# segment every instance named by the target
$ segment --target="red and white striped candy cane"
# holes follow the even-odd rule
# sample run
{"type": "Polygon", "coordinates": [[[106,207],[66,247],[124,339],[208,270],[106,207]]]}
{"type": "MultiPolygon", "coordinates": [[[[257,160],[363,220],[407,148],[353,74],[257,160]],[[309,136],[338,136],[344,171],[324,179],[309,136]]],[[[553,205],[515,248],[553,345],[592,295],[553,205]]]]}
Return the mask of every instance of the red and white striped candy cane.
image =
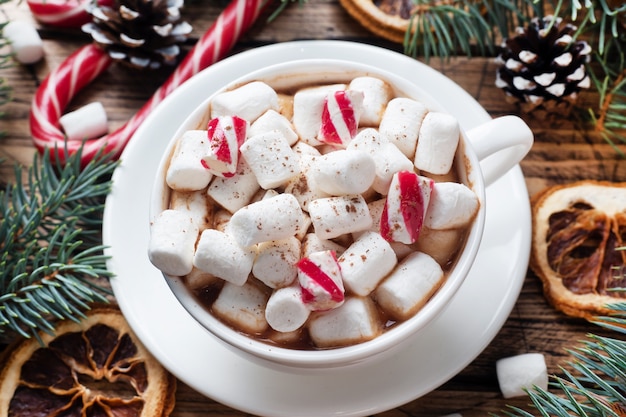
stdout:
{"type": "Polygon", "coordinates": [[[41,151],[48,147],[52,158],[63,162],[66,152],[71,155],[82,148],[81,162],[85,165],[101,150],[118,157],[136,130],[149,114],[165,97],[198,72],[223,58],[246,30],[250,28],[259,15],[265,0],[233,0],[220,15],[167,80],[126,124],[110,134],[84,142],[78,141],[67,141],[60,127],[59,121],[64,109],[78,92],[104,71],[112,61],[107,54],[92,44],[86,45],[73,54],[56,69],[51,72],[38,89],[33,100],[30,116],[30,126],[35,146],[41,151]]]}
{"type": "MultiPolygon", "coordinates": [[[[78,28],[83,24],[91,21],[92,17],[87,11],[87,6],[91,0],[27,0],[27,4],[36,20],[44,24],[54,26],[72,28],[78,28]]],[[[113,6],[114,0],[98,0],[98,4],[111,7],[113,6]]]]}

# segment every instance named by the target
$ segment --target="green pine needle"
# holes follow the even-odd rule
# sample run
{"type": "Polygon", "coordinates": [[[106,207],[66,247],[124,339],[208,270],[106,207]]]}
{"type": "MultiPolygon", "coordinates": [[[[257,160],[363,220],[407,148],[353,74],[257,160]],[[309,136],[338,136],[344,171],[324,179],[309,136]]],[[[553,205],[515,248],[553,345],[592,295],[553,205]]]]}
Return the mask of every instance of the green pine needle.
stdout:
{"type": "Polygon", "coordinates": [[[91,302],[106,302],[110,291],[97,282],[112,276],[106,269],[106,259],[100,237],[104,199],[111,187],[110,177],[118,163],[103,155],[98,155],[83,168],[80,161],[81,152],[67,156],[65,166],[51,161],[48,150],[41,156],[36,154],[32,166],[25,172],[21,166],[15,166],[16,181],[0,193],[0,338],[8,338],[17,333],[24,337],[37,337],[38,330],[51,333],[55,330],[51,319],[66,319],[79,320],[91,302]]]}

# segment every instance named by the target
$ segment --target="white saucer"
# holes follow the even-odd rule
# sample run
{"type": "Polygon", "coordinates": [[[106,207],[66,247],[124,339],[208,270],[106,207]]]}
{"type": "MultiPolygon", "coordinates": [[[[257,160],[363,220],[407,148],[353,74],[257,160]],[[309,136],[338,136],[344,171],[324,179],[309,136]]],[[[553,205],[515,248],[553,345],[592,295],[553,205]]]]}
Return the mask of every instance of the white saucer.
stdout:
{"type": "Polygon", "coordinates": [[[141,340],[160,362],[181,380],[199,392],[215,400],[248,413],[277,416],[366,416],[399,406],[430,392],[454,376],[479,355],[501,328],[517,299],[527,270],[530,248],[530,210],[526,186],[520,168],[516,167],[487,189],[488,208],[484,238],[473,269],[449,307],[423,330],[407,347],[382,360],[349,368],[309,373],[297,370],[278,371],[253,363],[234,353],[195,322],[176,300],[159,271],[146,258],[149,234],[148,207],[153,178],[163,150],[179,125],[196,106],[218,88],[254,69],[288,60],[318,58],[340,58],[377,66],[418,82],[424,80],[420,87],[436,97],[458,118],[463,128],[467,130],[489,119],[489,115],[473,98],[448,78],[413,59],[388,50],[357,43],[334,41],[303,41],[278,44],[242,53],[217,63],[194,77],[169,96],[146,120],[130,142],[122,156],[122,163],[114,175],[114,187],[106,203],[103,237],[110,260],[107,265],[116,276],[111,282],[117,300],[126,318],[141,340]]]}

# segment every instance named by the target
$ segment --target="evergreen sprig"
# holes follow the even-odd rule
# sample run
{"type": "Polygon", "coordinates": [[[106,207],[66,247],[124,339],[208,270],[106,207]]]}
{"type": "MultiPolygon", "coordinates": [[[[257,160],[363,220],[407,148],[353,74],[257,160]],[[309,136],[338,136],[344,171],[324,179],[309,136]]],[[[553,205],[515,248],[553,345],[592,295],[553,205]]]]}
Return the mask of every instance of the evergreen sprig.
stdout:
{"type": "Polygon", "coordinates": [[[117,163],[105,155],[98,155],[85,166],[81,167],[80,152],[66,156],[66,163],[62,166],[50,158],[50,151],[46,150],[43,155],[36,154],[33,163],[26,172],[19,165],[15,166],[16,181],[0,193],[0,338],[10,338],[16,333],[26,337],[37,337],[38,330],[53,333],[55,328],[54,319],[67,319],[78,320],[84,316],[83,312],[91,302],[106,302],[109,290],[100,283],[112,275],[107,269],[100,236],[105,197],[111,189],[110,177],[117,163]]]}

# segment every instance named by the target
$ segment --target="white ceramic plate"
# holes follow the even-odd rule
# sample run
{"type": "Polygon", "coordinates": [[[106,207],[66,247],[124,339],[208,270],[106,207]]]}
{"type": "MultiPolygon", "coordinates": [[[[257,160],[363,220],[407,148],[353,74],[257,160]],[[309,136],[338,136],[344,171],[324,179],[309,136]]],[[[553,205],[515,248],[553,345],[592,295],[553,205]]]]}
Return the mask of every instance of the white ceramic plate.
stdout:
{"type": "Polygon", "coordinates": [[[148,208],[153,179],[162,153],[174,132],[191,111],[209,95],[224,85],[252,70],[285,61],[315,58],[337,58],[375,65],[421,83],[422,88],[439,99],[467,130],[489,119],[489,115],[473,98],[448,78],[415,60],[394,52],[362,44],[337,41],[303,41],[278,44],[245,52],[219,62],[189,80],[168,97],[144,122],[124,151],[121,164],[114,174],[114,187],[106,203],[103,237],[110,260],[107,265],[116,276],[111,282],[117,300],[126,318],[141,340],[160,362],[181,380],[199,392],[215,400],[248,413],[276,416],[366,416],[402,405],[430,392],[454,376],[472,361],[495,336],[508,316],[519,294],[527,268],[530,249],[530,210],[526,186],[520,168],[516,167],[487,189],[487,216],[484,237],[474,267],[449,307],[405,347],[394,354],[374,363],[311,373],[295,369],[277,370],[254,363],[230,350],[193,320],[177,301],[160,273],[147,259],[147,246],[149,237],[148,208]]]}

